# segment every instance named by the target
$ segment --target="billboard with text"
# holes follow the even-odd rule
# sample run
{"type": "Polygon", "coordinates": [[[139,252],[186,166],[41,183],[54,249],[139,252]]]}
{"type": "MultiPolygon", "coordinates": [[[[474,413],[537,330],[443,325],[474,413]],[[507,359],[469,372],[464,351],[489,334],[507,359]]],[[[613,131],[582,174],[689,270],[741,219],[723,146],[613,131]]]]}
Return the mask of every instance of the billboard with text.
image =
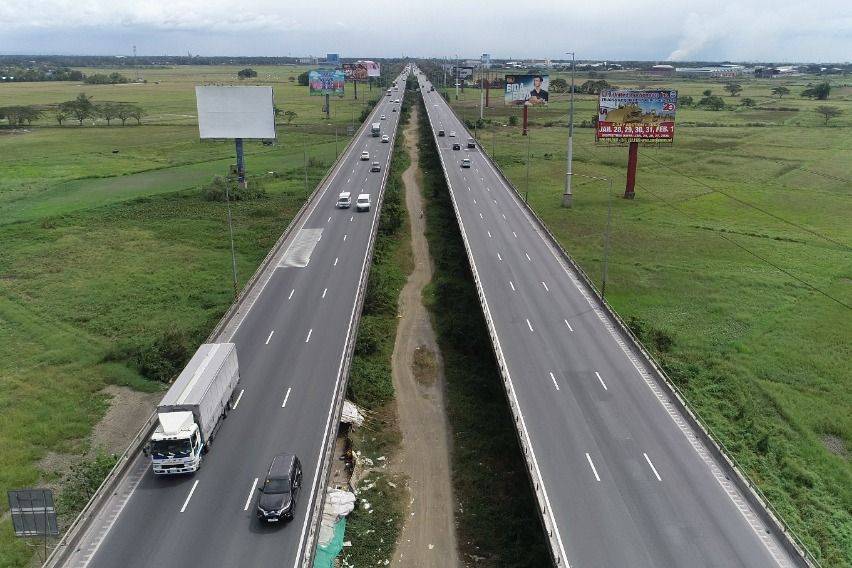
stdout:
{"type": "Polygon", "coordinates": [[[537,74],[533,75],[505,75],[505,96],[504,100],[505,104],[524,105],[547,105],[549,98],[549,75],[544,75],[537,74]]]}
{"type": "Polygon", "coordinates": [[[342,64],[342,69],[346,80],[353,81],[366,81],[371,77],[376,77],[380,76],[380,64],[370,61],[358,61],[354,63],[346,63],[342,64]]]}
{"type": "Polygon", "coordinates": [[[642,142],[671,143],[674,137],[675,115],[677,104],[677,91],[669,90],[643,90],[610,89],[601,91],[599,99],[599,109],[596,136],[596,141],[613,142],[642,142]]]}
{"type": "Polygon", "coordinates": [[[320,95],[332,95],[343,96],[344,92],[345,78],[343,71],[335,69],[318,69],[309,71],[308,82],[309,80],[309,91],[311,96],[320,95]]]}

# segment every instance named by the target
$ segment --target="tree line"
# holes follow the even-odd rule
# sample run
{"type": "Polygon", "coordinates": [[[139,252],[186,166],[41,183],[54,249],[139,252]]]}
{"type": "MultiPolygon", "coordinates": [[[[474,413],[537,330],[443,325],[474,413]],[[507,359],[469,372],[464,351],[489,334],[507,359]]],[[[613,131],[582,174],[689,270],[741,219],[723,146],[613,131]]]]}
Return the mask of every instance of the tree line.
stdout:
{"type": "Polygon", "coordinates": [[[136,121],[138,126],[146,113],[145,109],[137,104],[122,102],[112,102],[94,103],[92,97],[81,92],[75,99],[47,107],[31,106],[14,106],[0,107],[0,120],[5,119],[12,126],[30,125],[32,121],[41,119],[46,115],[52,116],[60,125],[69,120],[76,120],[82,126],[85,120],[93,118],[100,118],[105,120],[109,126],[112,120],[120,120],[123,126],[131,119],[136,121]]]}

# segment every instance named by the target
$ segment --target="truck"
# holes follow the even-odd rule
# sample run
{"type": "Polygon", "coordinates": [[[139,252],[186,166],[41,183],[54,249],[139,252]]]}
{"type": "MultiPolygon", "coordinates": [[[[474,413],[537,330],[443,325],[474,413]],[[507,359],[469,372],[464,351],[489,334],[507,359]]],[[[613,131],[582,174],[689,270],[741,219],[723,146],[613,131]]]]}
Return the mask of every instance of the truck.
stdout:
{"type": "Polygon", "coordinates": [[[200,469],[203,456],[210,448],[221,421],[234,406],[233,397],[240,380],[239,368],[235,343],[230,343],[202,344],[162,399],[157,408],[158,422],[154,432],[142,451],[151,460],[153,473],[157,475],[192,473],[200,469]]]}
{"type": "Polygon", "coordinates": [[[380,122],[374,122],[371,126],[371,133],[373,137],[379,137],[381,132],[381,126],[380,122]]]}

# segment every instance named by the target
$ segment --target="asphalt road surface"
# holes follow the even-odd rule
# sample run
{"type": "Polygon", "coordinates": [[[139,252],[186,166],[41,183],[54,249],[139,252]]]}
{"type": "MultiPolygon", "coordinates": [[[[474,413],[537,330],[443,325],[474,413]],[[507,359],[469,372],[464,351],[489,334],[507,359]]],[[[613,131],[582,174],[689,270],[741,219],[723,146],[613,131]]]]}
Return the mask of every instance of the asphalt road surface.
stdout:
{"type": "Polygon", "coordinates": [[[316,492],[320,453],[330,422],[334,394],[341,374],[344,347],[355,307],[357,286],[364,266],[369,236],[378,214],[375,205],[390,157],[401,105],[392,102],[403,95],[404,77],[392,97],[383,96],[369,122],[381,122],[383,134],[391,135],[390,144],[371,136],[369,125],[341,159],[299,232],[294,231],[284,265],[277,268],[231,338],[237,346],[242,388],[236,407],[224,422],[199,472],[191,476],[156,478],[140,457],[125,481],[126,504],[105,508],[69,563],[73,566],[134,567],[297,566],[305,552],[309,518],[316,492]],[[293,522],[263,527],[255,518],[256,483],[261,482],[272,456],[281,452],[295,452],[303,463],[303,486],[293,522]],[[358,193],[370,193],[374,205],[369,212],[356,212],[354,203],[358,193]],[[335,205],[340,191],[352,191],[353,208],[339,210],[335,205]],[[381,163],[382,172],[369,172],[373,160],[381,163]],[[360,160],[362,150],[370,151],[370,160],[360,160]]]}
{"type": "Polygon", "coordinates": [[[515,193],[503,182],[479,148],[467,150],[468,134],[437,90],[429,92],[430,82],[417,72],[434,133],[443,128],[447,136],[435,138],[482,285],[523,419],[521,427],[526,427],[556,527],[556,547],[571,567],[758,567],[795,565],[777,540],[767,533],[760,519],[728,480],[640,361],[621,338],[524,209],[515,193]],[[460,167],[463,157],[472,160],[470,169],[460,167]],[[452,150],[452,142],[460,143],[462,150],[452,150]]]}

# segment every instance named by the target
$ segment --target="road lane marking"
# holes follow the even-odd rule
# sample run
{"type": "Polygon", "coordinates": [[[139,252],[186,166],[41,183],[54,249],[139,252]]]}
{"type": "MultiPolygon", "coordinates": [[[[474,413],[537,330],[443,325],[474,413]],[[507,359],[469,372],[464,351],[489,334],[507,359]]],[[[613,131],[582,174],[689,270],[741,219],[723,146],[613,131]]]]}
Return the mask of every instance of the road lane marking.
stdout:
{"type": "Polygon", "coordinates": [[[567,319],[562,320],[564,321],[569,330],[569,331],[573,332],[574,331],[572,327],[568,321],[567,319]]]}
{"type": "Polygon", "coordinates": [[[348,178],[346,183],[348,184],[349,182],[350,184],[351,178],[352,177],[348,178]]]}
{"type": "Polygon", "coordinates": [[[195,480],[189,493],[181,509],[180,508],[180,513],[186,512],[185,511],[190,500],[199,482],[199,480],[195,480]]]}
{"type": "Polygon", "coordinates": [[[473,199],[473,203],[476,204],[477,204],[477,203],[476,199],[473,199]]]}
{"type": "Polygon", "coordinates": [[[488,187],[486,188],[489,193],[491,191],[490,187],[488,187]]]}
{"type": "Polygon", "coordinates": [[[283,408],[286,407],[291,391],[292,387],[288,387],[281,407],[283,408]]]}
{"type": "Polygon", "coordinates": [[[468,185],[467,190],[470,191],[471,191],[471,189],[468,185]]]}
{"type": "Polygon", "coordinates": [[[608,391],[608,389],[606,385],[598,372],[595,372],[596,377],[597,377],[604,389],[608,391]]]}
{"type": "Polygon", "coordinates": [[[657,470],[646,453],[643,452],[643,455],[648,464],[652,470],[658,481],[661,481],[661,478],[657,470]]]}
{"type": "Polygon", "coordinates": [[[244,511],[247,511],[250,505],[253,494],[257,485],[258,481],[259,478],[255,478],[253,482],[250,490],[247,497],[244,507],[244,511]]]}
{"type": "Polygon", "coordinates": [[[549,292],[549,289],[546,283],[542,281],[541,283],[546,291],[549,292]]]}
{"type": "Polygon", "coordinates": [[[553,372],[549,372],[550,377],[553,383],[556,390],[559,391],[560,389],[553,372]]]}
{"type": "Polygon", "coordinates": [[[481,219],[484,219],[484,217],[482,213],[480,211],[479,215],[481,219]]]}
{"type": "Polygon", "coordinates": [[[322,296],[323,300],[325,297],[327,292],[327,288],[326,287],[323,291],[322,296]]]}
{"type": "Polygon", "coordinates": [[[498,261],[502,262],[503,259],[502,258],[500,254],[501,253],[497,253],[498,261]]]}
{"type": "Polygon", "coordinates": [[[512,290],[514,291],[516,290],[514,285],[512,281],[510,279],[509,283],[512,290]]]}
{"type": "Polygon", "coordinates": [[[530,319],[526,319],[526,324],[527,324],[530,331],[533,332],[534,332],[534,330],[529,320],[530,319]]]}
{"type": "Polygon", "coordinates": [[[353,222],[354,220],[354,216],[351,216],[350,218],[350,222],[353,222]]]}
{"type": "Polygon", "coordinates": [[[347,239],[348,235],[345,234],[343,238],[344,243],[347,239]]]}
{"type": "MultiPolygon", "coordinates": [[[[506,216],[504,215],[506,214],[501,213],[503,219],[506,220],[507,220],[506,216]]],[[[496,201],[495,202],[496,204],[496,201]]]]}
{"type": "Polygon", "coordinates": [[[339,259],[339,257],[336,257],[334,262],[333,265],[333,266],[337,266],[339,259]]]}
{"type": "Polygon", "coordinates": [[[295,289],[292,289],[289,295],[288,294],[288,299],[289,301],[292,297],[294,293],[295,289]]]}
{"type": "Polygon", "coordinates": [[[525,251],[525,256],[529,263],[530,261],[531,263],[531,259],[529,255],[525,251]]]}
{"type": "Polygon", "coordinates": [[[514,237],[517,238],[517,235],[515,231],[512,232],[514,237]]]}
{"type": "Polygon", "coordinates": [[[310,328],[306,338],[305,343],[309,342],[312,334],[312,328],[310,328]]]}
{"type": "Polygon", "coordinates": [[[241,390],[235,402],[231,408],[232,410],[236,409],[243,395],[245,389],[241,389],[241,390]]]}
{"type": "Polygon", "coordinates": [[[269,344],[272,337],[274,333],[274,330],[272,330],[269,335],[265,343],[265,345],[267,345],[269,344]]]}
{"type": "Polygon", "coordinates": [[[489,238],[493,238],[490,232],[491,231],[487,231],[487,235],[488,233],[489,238]]]}
{"type": "Polygon", "coordinates": [[[327,223],[331,222],[332,217],[329,217],[327,221],[327,223]]]}
{"type": "Polygon", "coordinates": [[[600,482],[600,478],[593,462],[589,454],[590,453],[585,453],[587,459],[590,466],[595,477],[596,481],[600,482]]]}

